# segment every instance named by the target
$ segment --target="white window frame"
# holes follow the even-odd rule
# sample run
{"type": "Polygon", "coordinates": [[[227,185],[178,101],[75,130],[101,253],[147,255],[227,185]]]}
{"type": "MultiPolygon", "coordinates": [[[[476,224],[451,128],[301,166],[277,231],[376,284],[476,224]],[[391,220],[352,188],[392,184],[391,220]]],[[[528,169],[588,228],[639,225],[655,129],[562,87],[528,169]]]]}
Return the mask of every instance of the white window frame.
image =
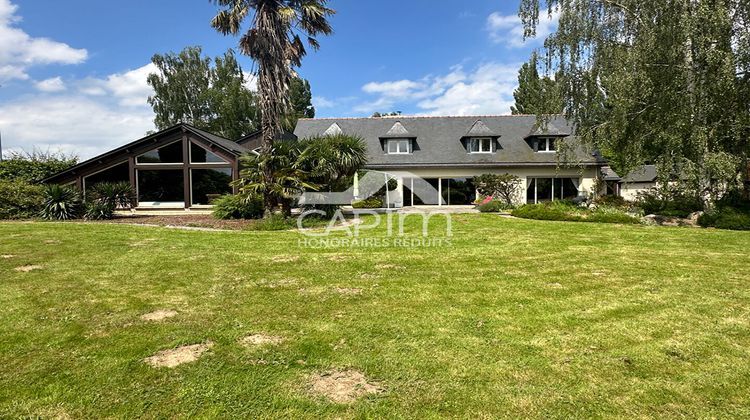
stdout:
{"type": "Polygon", "coordinates": [[[538,152],[543,153],[556,153],[557,148],[555,143],[557,139],[553,137],[544,137],[539,139],[540,141],[537,146],[538,152]],[[554,149],[549,148],[551,145],[555,145],[554,149]],[[541,147],[544,146],[544,148],[541,147]]]}
{"type": "Polygon", "coordinates": [[[411,144],[411,139],[387,139],[386,150],[387,154],[399,155],[400,154],[410,154],[411,144]],[[405,146],[405,150],[402,150],[402,146],[405,146]],[[394,149],[391,145],[395,145],[394,149]]]}
{"type": "Polygon", "coordinates": [[[491,154],[493,149],[492,144],[492,138],[470,138],[469,151],[472,154],[491,154]],[[474,144],[478,145],[478,150],[474,150],[474,144]],[[486,151],[484,146],[487,146],[486,151]]]}

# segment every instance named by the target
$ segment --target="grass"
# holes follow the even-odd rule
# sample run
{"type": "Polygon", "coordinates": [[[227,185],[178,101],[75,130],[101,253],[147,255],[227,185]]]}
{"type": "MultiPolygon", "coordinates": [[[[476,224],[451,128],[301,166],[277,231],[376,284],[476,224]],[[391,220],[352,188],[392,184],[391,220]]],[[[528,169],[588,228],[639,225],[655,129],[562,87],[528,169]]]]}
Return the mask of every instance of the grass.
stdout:
{"type": "MultiPolygon", "coordinates": [[[[750,417],[750,269],[750,233],[692,229],[502,219],[495,215],[454,215],[452,246],[440,248],[298,248],[298,232],[201,232],[121,225],[69,223],[0,223],[0,255],[0,281],[0,417],[180,417],[184,416],[301,417],[500,417],[750,417]],[[317,372],[350,368],[362,372],[386,390],[349,404],[336,404],[310,394],[306,379],[317,372]],[[211,340],[215,346],[198,361],[172,369],[151,367],[142,360],[162,350],[211,340]],[[245,336],[257,333],[286,338],[278,345],[247,349],[238,343],[245,336]],[[139,316],[157,309],[175,309],[179,315],[160,322],[144,322],[139,316]],[[16,267],[39,264],[41,269],[21,273],[16,267]],[[361,293],[337,293],[338,288],[361,288],[361,293]]],[[[370,238],[383,238],[384,229],[365,233],[370,238]]]]}

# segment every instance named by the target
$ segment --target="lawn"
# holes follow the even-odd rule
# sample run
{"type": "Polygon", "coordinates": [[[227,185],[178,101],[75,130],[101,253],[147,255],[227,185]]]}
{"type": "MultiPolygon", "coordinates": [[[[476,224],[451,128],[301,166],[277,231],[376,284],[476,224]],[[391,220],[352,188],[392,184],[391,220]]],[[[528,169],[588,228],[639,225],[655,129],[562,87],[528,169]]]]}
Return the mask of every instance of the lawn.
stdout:
{"type": "MultiPolygon", "coordinates": [[[[74,223],[0,223],[0,417],[179,417],[183,416],[328,417],[487,417],[510,416],[553,417],[750,417],[750,233],[713,230],[517,220],[485,215],[454,215],[452,246],[439,247],[299,248],[297,232],[203,232],[139,226],[74,223]],[[359,371],[377,391],[347,403],[336,403],[314,392],[315,375],[331,371],[359,371]],[[143,361],[165,349],[210,342],[214,345],[193,362],[172,368],[154,367],[143,361]],[[246,346],[241,340],[253,334],[279,338],[274,342],[246,346]],[[157,310],[175,311],[176,316],[153,322],[140,317],[157,310]]],[[[384,237],[385,229],[365,233],[368,238],[384,237]]]]}

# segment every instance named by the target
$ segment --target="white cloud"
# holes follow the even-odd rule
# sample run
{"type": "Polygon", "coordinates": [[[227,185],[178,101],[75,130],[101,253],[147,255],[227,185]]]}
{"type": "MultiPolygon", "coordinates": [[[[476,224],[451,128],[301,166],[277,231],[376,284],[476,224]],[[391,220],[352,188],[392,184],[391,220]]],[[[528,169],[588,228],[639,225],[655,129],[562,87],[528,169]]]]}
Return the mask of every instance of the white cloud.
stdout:
{"type": "Polygon", "coordinates": [[[517,85],[517,71],[521,64],[484,63],[471,72],[466,72],[462,66],[455,66],[445,75],[437,76],[429,75],[417,81],[405,80],[390,82],[368,83],[363,88],[364,92],[380,95],[371,101],[360,104],[353,109],[357,112],[370,113],[375,111],[388,112],[404,106],[416,106],[423,114],[434,115],[471,115],[506,114],[510,112],[510,106],[514,103],[512,94],[517,85]]]}
{"type": "Polygon", "coordinates": [[[487,29],[493,42],[505,45],[512,48],[521,48],[529,45],[533,43],[540,43],[556,30],[559,22],[560,12],[555,12],[551,15],[540,16],[539,23],[536,29],[536,37],[524,40],[524,30],[522,22],[518,15],[503,15],[497,12],[493,12],[487,19],[487,29]]]}
{"type": "Polygon", "coordinates": [[[83,158],[91,157],[144,136],[147,131],[153,128],[153,116],[149,109],[128,110],[83,96],[57,96],[51,97],[43,95],[0,105],[0,126],[3,132],[3,147],[9,149],[29,151],[35,149],[58,151],[75,154],[83,158]]]}
{"type": "Polygon", "coordinates": [[[317,96],[312,98],[312,102],[315,108],[321,109],[322,108],[332,108],[336,106],[336,102],[334,101],[321,96],[317,96]]]}
{"type": "Polygon", "coordinates": [[[26,71],[30,68],[37,65],[58,64],[78,64],[84,62],[88,56],[88,52],[84,49],[75,49],[66,44],[45,38],[34,38],[15,26],[21,19],[16,13],[18,7],[7,0],[0,0],[0,81],[15,79],[26,80],[30,78],[26,71]]]}
{"type": "Polygon", "coordinates": [[[45,92],[60,92],[66,90],[66,86],[61,77],[56,77],[40,81],[35,83],[35,87],[40,91],[45,92]]]}
{"type": "MultiPolygon", "coordinates": [[[[146,76],[156,69],[150,64],[136,69],[110,75],[101,79],[90,78],[70,82],[70,93],[50,95],[48,89],[37,95],[25,96],[15,101],[0,104],[0,128],[3,134],[4,148],[19,150],[46,149],[74,154],[86,159],[144,136],[146,132],[153,129],[153,113],[146,100],[153,91],[147,83],[146,76]]],[[[43,82],[51,86],[57,83],[54,78],[43,82]]]]}

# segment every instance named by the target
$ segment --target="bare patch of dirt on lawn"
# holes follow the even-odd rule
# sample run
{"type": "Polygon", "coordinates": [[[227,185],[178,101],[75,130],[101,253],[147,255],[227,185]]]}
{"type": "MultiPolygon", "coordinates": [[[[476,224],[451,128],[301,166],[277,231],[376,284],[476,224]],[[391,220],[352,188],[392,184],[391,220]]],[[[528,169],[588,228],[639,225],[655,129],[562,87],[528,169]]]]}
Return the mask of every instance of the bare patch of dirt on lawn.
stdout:
{"type": "Polygon", "coordinates": [[[262,334],[255,334],[244,337],[240,340],[240,344],[246,347],[260,346],[265,345],[277,345],[283,342],[285,338],[278,336],[273,336],[262,334]]]}
{"type": "Polygon", "coordinates": [[[178,312],[171,310],[157,310],[152,312],[141,315],[141,320],[146,321],[160,321],[176,316],[178,312]]]}
{"type": "Polygon", "coordinates": [[[52,239],[47,240],[43,241],[44,243],[45,244],[56,245],[61,243],[61,241],[52,239]]]}
{"type": "Polygon", "coordinates": [[[158,352],[154,355],[144,359],[144,362],[154,367],[162,367],[173,368],[182,364],[196,361],[206,352],[214,346],[213,342],[209,341],[204,343],[184,346],[158,352]]]}
{"type": "Polygon", "coordinates": [[[5,259],[10,259],[15,258],[15,255],[1,255],[0,258],[5,259]]]}
{"type": "Polygon", "coordinates": [[[341,371],[335,370],[313,375],[310,379],[310,392],[316,395],[323,396],[336,403],[343,404],[351,403],[364,396],[372,394],[378,394],[384,390],[376,384],[368,381],[366,377],[360,372],[352,369],[341,371]]]}
{"type": "Polygon", "coordinates": [[[24,273],[42,269],[44,267],[40,265],[24,265],[26,266],[22,266],[14,268],[15,271],[20,272],[24,272],[24,273]]]}

